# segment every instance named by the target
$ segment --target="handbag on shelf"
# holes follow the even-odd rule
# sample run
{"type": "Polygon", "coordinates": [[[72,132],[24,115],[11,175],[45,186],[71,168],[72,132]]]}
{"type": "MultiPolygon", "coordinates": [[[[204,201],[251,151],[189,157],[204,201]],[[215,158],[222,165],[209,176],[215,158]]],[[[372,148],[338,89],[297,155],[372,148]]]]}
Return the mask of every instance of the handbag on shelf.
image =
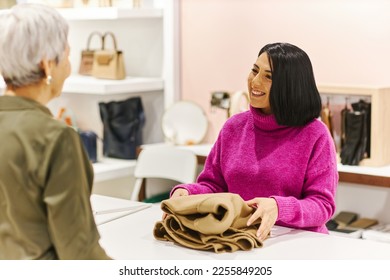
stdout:
{"type": "Polygon", "coordinates": [[[95,132],[88,130],[85,131],[79,130],[79,135],[82,141],[86,151],[89,159],[92,163],[96,163],[97,161],[97,140],[98,138],[95,132]]]}
{"type": "Polygon", "coordinates": [[[118,50],[115,35],[111,32],[106,32],[102,38],[102,49],[94,52],[94,57],[92,69],[92,76],[97,78],[118,80],[123,79],[126,77],[123,53],[122,51],[118,50]],[[105,46],[106,37],[109,36],[112,38],[114,49],[106,49],[105,46]]]}
{"type": "Polygon", "coordinates": [[[96,50],[91,49],[90,46],[91,41],[94,36],[99,36],[101,44],[101,48],[103,48],[103,36],[100,32],[96,31],[93,32],[89,34],[87,41],[87,48],[81,52],[81,57],[79,69],[79,74],[84,75],[90,75],[92,74],[92,70],[94,58],[94,54],[96,50]]]}
{"type": "Polygon", "coordinates": [[[112,101],[107,103],[101,102],[99,104],[99,108],[101,119],[103,123],[103,155],[107,157],[111,157],[123,159],[136,159],[136,155],[137,147],[142,145],[142,132],[145,121],[145,116],[141,99],[140,97],[133,97],[122,101],[112,101]]]}

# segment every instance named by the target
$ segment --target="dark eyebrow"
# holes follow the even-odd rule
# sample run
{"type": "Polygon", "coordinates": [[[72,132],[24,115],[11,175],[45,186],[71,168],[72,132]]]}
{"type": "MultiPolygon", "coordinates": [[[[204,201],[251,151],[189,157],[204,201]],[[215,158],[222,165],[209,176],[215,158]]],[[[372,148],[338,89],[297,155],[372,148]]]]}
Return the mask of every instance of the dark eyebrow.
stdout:
{"type": "MultiPolygon", "coordinates": [[[[259,69],[261,68],[257,65],[255,64],[254,64],[253,63],[254,68],[259,69]]],[[[272,71],[270,70],[264,70],[265,72],[273,74],[272,73],[272,71]]]]}

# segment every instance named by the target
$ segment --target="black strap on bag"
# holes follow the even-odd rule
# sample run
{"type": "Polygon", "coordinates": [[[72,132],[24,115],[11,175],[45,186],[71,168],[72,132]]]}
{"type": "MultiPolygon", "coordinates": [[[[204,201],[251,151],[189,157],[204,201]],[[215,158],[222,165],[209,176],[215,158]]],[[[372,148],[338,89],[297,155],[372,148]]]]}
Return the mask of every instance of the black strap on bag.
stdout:
{"type": "Polygon", "coordinates": [[[141,99],[140,97],[134,97],[123,101],[114,101],[106,103],[100,102],[99,105],[100,113],[103,124],[103,156],[125,159],[136,159],[136,147],[142,145],[142,131],[145,121],[145,117],[141,99]]]}

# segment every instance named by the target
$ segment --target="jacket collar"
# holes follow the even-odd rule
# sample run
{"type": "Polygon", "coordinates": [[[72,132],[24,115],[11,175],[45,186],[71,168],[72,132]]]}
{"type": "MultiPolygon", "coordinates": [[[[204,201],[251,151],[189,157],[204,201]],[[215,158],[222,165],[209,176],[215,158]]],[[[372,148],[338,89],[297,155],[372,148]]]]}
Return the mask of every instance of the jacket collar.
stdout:
{"type": "Polygon", "coordinates": [[[52,114],[48,108],[40,103],[34,100],[28,98],[17,96],[0,96],[0,111],[6,111],[23,110],[36,109],[41,111],[48,115],[52,116],[52,114]]]}

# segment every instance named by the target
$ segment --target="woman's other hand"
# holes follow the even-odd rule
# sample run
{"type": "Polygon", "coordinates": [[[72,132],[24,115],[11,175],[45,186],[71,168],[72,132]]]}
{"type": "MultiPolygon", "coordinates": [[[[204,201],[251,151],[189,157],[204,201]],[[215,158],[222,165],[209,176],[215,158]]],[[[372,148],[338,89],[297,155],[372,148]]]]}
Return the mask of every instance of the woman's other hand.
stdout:
{"type": "MultiPolygon", "coordinates": [[[[175,190],[172,194],[170,198],[174,198],[182,196],[188,196],[189,194],[188,190],[181,188],[179,188],[175,190]]],[[[167,213],[163,213],[162,220],[163,220],[167,217],[167,213]]]]}
{"type": "Polygon", "coordinates": [[[261,219],[261,223],[257,232],[257,236],[260,241],[264,241],[270,232],[277,219],[278,215],[278,207],[275,199],[271,198],[254,198],[254,199],[246,201],[247,205],[256,209],[256,210],[248,220],[247,224],[248,226],[260,218],[261,219]]]}

